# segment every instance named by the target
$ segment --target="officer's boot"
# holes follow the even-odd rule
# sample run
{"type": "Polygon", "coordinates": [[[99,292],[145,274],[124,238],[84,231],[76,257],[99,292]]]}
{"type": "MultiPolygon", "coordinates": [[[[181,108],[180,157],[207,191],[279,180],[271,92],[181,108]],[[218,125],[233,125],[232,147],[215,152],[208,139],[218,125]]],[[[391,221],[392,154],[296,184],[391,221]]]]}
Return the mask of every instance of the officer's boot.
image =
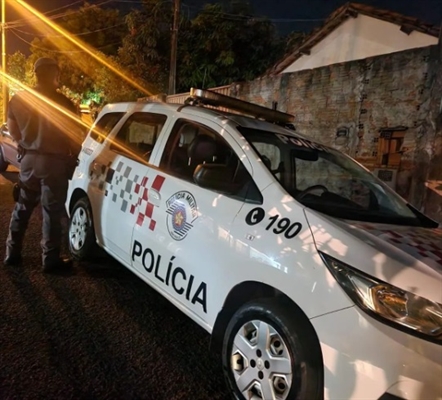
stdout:
{"type": "Polygon", "coordinates": [[[54,272],[58,271],[60,272],[65,271],[72,266],[72,260],[65,258],[60,258],[61,246],[61,230],[60,221],[56,220],[52,226],[52,230],[48,229],[48,225],[44,225],[43,233],[42,248],[42,264],[44,272],[54,272]],[[55,229],[56,234],[53,233],[55,229]]]}
{"type": "Polygon", "coordinates": [[[18,266],[22,264],[22,258],[20,254],[12,253],[8,252],[8,249],[6,252],[6,256],[4,260],[4,265],[7,266],[18,266]]]}
{"type": "MultiPolygon", "coordinates": [[[[22,261],[22,257],[21,255],[23,239],[31,216],[34,209],[39,200],[39,192],[31,191],[26,187],[22,186],[20,188],[19,198],[14,207],[11,217],[9,228],[9,232],[6,244],[6,256],[4,262],[5,265],[14,266],[20,265],[22,261]]],[[[19,176],[22,183],[22,175],[19,176]]]]}
{"type": "Polygon", "coordinates": [[[58,272],[56,271],[62,272],[67,270],[71,268],[73,263],[71,259],[67,258],[60,258],[59,251],[50,251],[48,252],[44,250],[42,258],[43,272],[58,272]]]}
{"type": "Polygon", "coordinates": [[[11,237],[12,236],[10,231],[7,241],[6,248],[6,253],[4,261],[4,265],[7,266],[17,266],[21,265],[22,261],[21,250],[21,242],[18,246],[16,239],[14,242],[11,237]]]}
{"type": "Polygon", "coordinates": [[[10,227],[8,237],[6,243],[6,255],[4,261],[4,265],[9,266],[19,266],[22,262],[22,255],[21,257],[22,244],[27,225],[22,223],[13,217],[15,217],[16,210],[14,210],[13,215],[11,219],[10,227]]]}

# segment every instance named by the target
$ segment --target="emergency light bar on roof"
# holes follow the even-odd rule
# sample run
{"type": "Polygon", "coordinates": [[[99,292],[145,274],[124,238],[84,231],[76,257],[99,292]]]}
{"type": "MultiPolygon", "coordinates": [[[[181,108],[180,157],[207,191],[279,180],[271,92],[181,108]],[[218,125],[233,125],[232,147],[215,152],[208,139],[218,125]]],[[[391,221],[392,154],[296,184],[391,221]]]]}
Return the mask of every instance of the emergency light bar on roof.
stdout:
{"type": "Polygon", "coordinates": [[[221,107],[255,117],[273,123],[288,124],[294,121],[294,116],[290,114],[285,113],[261,106],[244,101],[228,96],[207,90],[191,88],[189,97],[186,101],[186,104],[201,105],[207,105],[215,107],[221,107]]]}

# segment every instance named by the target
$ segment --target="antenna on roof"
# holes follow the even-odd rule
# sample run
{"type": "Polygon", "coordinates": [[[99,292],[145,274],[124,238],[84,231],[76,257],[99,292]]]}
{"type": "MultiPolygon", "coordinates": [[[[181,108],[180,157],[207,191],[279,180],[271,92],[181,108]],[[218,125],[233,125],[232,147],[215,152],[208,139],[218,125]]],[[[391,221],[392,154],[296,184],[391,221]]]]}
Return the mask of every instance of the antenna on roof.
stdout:
{"type": "Polygon", "coordinates": [[[196,105],[206,105],[214,107],[221,107],[244,114],[252,116],[258,119],[262,119],[269,122],[281,124],[287,124],[293,122],[295,118],[293,115],[274,110],[269,108],[244,101],[208,90],[191,88],[190,95],[186,100],[185,104],[196,105]]]}

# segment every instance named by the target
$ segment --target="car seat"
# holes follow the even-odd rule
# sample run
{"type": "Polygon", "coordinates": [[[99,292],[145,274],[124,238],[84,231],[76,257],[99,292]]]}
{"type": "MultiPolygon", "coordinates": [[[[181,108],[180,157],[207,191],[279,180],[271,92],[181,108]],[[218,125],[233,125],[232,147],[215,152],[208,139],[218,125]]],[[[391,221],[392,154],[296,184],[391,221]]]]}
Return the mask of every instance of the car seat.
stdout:
{"type": "Polygon", "coordinates": [[[188,148],[190,144],[194,139],[198,132],[198,127],[190,124],[186,124],[181,127],[179,134],[179,140],[175,147],[172,151],[172,157],[170,161],[170,168],[176,173],[180,175],[189,175],[186,171],[188,169],[189,163],[188,148]]]}
{"type": "Polygon", "coordinates": [[[215,139],[208,135],[204,134],[198,134],[190,144],[188,148],[189,166],[190,172],[193,176],[194,169],[200,164],[209,163],[214,163],[217,147],[215,139]]]}

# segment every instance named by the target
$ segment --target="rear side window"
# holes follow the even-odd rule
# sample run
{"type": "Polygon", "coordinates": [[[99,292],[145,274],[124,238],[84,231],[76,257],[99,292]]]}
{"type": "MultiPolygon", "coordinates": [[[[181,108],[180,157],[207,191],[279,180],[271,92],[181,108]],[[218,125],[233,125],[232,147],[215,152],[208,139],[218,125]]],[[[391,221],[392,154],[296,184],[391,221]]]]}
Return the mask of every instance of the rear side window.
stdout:
{"type": "Polygon", "coordinates": [[[91,131],[90,136],[92,139],[102,144],[106,138],[111,131],[119,121],[125,114],[124,112],[111,112],[105,114],[97,121],[93,130],[91,131]]]}
{"type": "Polygon", "coordinates": [[[167,119],[166,115],[143,112],[138,112],[131,115],[116,135],[116,136],[110,147],[111,150],[122,154],[137,161],[141,161],[148,162],[152,151],[160,133],[167,119]]]}

